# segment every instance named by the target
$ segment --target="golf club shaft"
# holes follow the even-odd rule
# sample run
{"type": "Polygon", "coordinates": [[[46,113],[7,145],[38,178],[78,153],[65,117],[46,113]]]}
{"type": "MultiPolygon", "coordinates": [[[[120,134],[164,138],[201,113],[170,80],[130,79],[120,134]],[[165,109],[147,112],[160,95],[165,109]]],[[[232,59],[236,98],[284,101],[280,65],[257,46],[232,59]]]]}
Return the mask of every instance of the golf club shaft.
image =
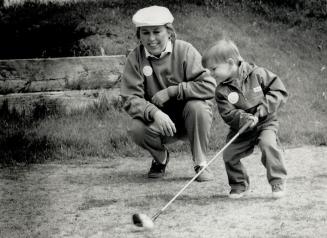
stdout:
{"type": "MultiPolygon", "coordinates": [[[[234,142],[234,140],[248,128],[252,123],[252,121],[248,121],[233,137],[233,138],[229,140],[229,141],[204,167],[187,183],[171,200],[162,208],[154,215],[153,214],[152,220],[155,221],[164,210],[181,194],[197,177],[214,161],[230,144],[234,142]]],[[[257,113],[254,115],[258,117],[258,113],[257,113]]]]}

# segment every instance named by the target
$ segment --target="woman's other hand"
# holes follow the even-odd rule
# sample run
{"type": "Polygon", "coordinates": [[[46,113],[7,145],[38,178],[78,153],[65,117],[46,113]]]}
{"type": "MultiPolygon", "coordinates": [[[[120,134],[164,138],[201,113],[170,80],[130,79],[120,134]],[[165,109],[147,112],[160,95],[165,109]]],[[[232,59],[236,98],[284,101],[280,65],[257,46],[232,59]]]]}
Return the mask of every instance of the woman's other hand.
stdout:
{"type": "Polygon", "coordinates": [[[150,127],[154,130],[160,132],[162,135],[167,136],[174,136],[175,132],[176,134],[176,129],[175,125],[168,115],[163,112],[159,110],[154,114],[154,122],[152,123],[150,127]]]}
{"type": "Polygon", "coordinates": [[[178,86],[169,86],[168,88],[158,91],[151,99],[154,104],[160,107],[163,107],[163,104],[167,102],[170,98],[174,98],[177,96],[178,92],[178,86]]]}
{"type": "Polygon", "coordinates": [[[165,89],[158,91],[152,98],[152,103],[153,103],[158,106],[161,107],[163,107],[163,104],[169,100],[170,98],[168,92],[168,90],[166,89],[165,89]]]}

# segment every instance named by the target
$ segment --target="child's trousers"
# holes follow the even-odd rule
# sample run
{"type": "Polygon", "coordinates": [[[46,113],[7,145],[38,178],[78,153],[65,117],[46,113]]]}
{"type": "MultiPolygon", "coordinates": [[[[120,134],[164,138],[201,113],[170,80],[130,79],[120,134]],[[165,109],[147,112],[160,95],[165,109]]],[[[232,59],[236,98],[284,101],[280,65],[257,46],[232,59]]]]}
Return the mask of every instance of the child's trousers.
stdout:
{"type": "Polygon", "coordinates": [[[275,131],[270,129],[263,129],[265,130],[249,132],[247,136],[242,136],[237,139],[228,147],[226,149],[223,154],[223,157],[230,187],[234,189],[246,190],[250,184],[249,177],[244,166],[243,165],[240,160],[245,157],[249,155],[253,152],[255,145],[258,145],[262,153],[261,162],[265,167],[267,172],[267,176],[268,182],[272,185],[282,183],[286,180],[287,173],[283,158],[283,153],[278,142],[278,139],[275,131]]]}
{"type": "Polygon", "coordinates": [[[166,149],[165,144],[174,142],[180,139],[184,140],[186,136],[190,143],[194,164],[195,165],[206,165],[206,156],[212,120],[212,111],[210,102],[202,100],[191,100],[184,103],[173,103],[163,110],[167,114],[168,114],[175,125],[177,132],[174,137],[163,136],[149,127],[152,124],[147,124],[142,121],[134,118],[128,132],[135,143],[150,152],[153,158],[159,162],[165,161],[166,153],[166,149]]]}

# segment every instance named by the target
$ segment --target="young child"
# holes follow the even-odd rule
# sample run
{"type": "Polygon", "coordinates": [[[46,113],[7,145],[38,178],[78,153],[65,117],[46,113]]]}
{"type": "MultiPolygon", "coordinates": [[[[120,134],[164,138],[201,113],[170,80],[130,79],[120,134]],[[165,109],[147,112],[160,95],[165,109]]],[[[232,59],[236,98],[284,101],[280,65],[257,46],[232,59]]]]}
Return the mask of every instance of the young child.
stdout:
{"type": "Polygon", "coordinates": [[[246,122],[253,121],[249,128],[227,147],[223,154],[229,184],[231,188],[229,197],[235,199],[243,197],[249,189],[249,178],[245,169],[240,160],[253,152],[255,145],[258,145],[262,153],[261,160],[267,171],[267,178],[272,190],[272,197],[277,198],[284,196],[285,190],[285,183],[287,173],[277,135],[279,123],[277,117],[277,113],[280,108],[286,101],[288,94],[280,78],[273,73],[266,69],[247,62],[243,60],[235,43],[230,40],[224,39],[217,42],[206,50],[203,56],[202,61],[203,66],[210,70],[212,76],[216,79],[218,84],[215,94],[219,112],[224,121],[231,127],[227,137],[228,142],[246,122]],[[253,116],[257,112],[259,116],[253,116]]]}

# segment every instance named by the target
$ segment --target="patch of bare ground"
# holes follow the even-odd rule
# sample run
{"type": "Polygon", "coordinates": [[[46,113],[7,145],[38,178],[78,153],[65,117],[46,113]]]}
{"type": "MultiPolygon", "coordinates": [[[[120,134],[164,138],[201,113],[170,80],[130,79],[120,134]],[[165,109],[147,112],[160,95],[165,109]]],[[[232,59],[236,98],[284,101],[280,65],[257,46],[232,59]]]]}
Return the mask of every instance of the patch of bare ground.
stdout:
{"type": "Polygon", "coordinates": [[[266,179],[265,169],[260,162],[260,155],[258,151],[243,161],[248,169],[251,182],[251,190],[247,197],[237,201],[227,198],[229,190],[221,157],[211,165],[211,169],[215,176],[214,181],[205,183],[193,183],[185,191],[155,222],[155,227],[151,232],[132,225],[131,217],[133,213],[144,213],[151,216],[168,202],[194,175],[190,154],[173,154],[166,177],[161,180],[148,180],[146,175],[150,162],[150,157],[140,158],[123,158],[107,159],[91,158],[66,162],[54,162],[42,164],[36,164],[26,167],[0,168],[0,237],[150,237],[324,237],[327,233],[326,223],[327,197],[327,147],[288,148],[285,152],[288,173],[287,196],[277,201],[271,198],[271,191],[266,179]]]}

